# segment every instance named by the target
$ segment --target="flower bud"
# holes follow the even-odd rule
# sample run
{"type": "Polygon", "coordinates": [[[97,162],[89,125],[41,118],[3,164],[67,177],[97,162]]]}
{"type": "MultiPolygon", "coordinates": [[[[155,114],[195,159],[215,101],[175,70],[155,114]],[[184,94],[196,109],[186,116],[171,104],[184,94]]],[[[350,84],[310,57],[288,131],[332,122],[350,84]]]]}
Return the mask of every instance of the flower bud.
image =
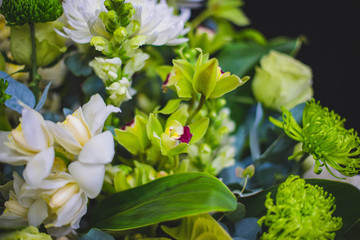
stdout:
{"type": "Polygon", "coordinates": [[[64,123],[68,128],[74,136],[79,143],[83,146],[90,140],[91,136],[91,135],[90,131],[85,123],[84,123],[78,118],[72,115],[68,115],[65,120],[64,123]]]}
{"type": "MultiPolygon", "coordinates": [[[[48,23],[39,23],[35,25],[36,33],[35,32],[36,42],[36,53],[37,65],[40,67],[47,66],[57,60],[66,50],[65,43],[66,39],[58,35],[55,31],[53,21],[48,23]]],[[[32,51],[31,44],[30,29],[28,25],[18,26],[11,27],[10,49],[12,56],[17,63],[26,65],[31,66],[31,57],[32,51]]]]}
{"type": "Polygon", "coordinates": [[[106,91],[107,90],[109,94],[109,98],[115,106],[120,106],[121,103],[128,100],[132,98],[132,94],[133,96],[135,94],[135,90],[131,88],[131,84],[129,80],[127,78],[123,77],[120,81],[117,81],[113,83],[108,87],[106,87],[106,91]]]}
{"type": "Polygon", "coordinates": [[[195,91],[200,93],[205,96],[206,99],[208,99],[213,91],[215,87],[217,79],[218,62],[217,59],[211,59],[202,64],[201,64],[195,72],[193,79],[193,87],[195,91]]]}
{"type": "Polygon", "coordinates": [[[69,183],[59,189],[52,195],[50,199],[49,206],[52,208],[59,208],[65,205],[73,196],[79,192],[80,188],[77,183],[69,183]]]}
{"type": "Polygon", "coordinates": [[[96,50],[102,52],[105,56],[109,56],[113,54],[113,47],[110,41],[103,37],[99,36],[95,36],[94,38],[93,36],[90,42],[90,45],[95,47],[96,50]]]}
{"type": "Polygon", "coordinates": [[[89,64],[94,70],[97,76],[102,79],[105,84],[105,85],[109,85],[120,77],[119,73],[121,70],[121,66],[122,62],[120,58],[116,57],[111,59],[102,58],[94,57],[96,58],[89,63],[89,64]]]}
{"type": "Polygon", "coordinates": [[[310,68],[299,61],[288,55],[280,53],[272,50],[268,55],[264,56],[261,60],[261,67],[256,68],[256,72],[252,84],[252,88],[255,98],[265,106],[279,111],[281,106],[290,109],[297,105],[310,99],[313,95],[312,82],[312,73],[310,68]]]}
{"type": "Polygon", "coordinates": [[[17,200],[9,200],[4,203],[4,205],[9,212],[14,214],[18,216],[20,216],[26,219],[27,218],[28,208],[23,207],[17,200]]]}

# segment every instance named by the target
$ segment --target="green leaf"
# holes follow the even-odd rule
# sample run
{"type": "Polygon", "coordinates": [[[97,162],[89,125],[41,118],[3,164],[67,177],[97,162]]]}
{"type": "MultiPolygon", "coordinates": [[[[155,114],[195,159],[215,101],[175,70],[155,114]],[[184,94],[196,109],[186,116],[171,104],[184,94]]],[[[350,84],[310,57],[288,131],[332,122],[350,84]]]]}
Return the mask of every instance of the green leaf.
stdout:
{"type": "Polygon", "coordinates": [[[177,240],[185,240],[183,239],[192,240],[201,240],[216,239],[229,240],[233,239],[230,236],[221,226],[215,219],[208,214],[200,214],[202,215],[192,216],[182,219],[180,225],[176,227],[168,227],[163,225],[161,226],[162,230],[177,240]]]}
{"type": "MultiPolygon", "coordinates": [[[[337,217],[342,217],[343,226],[340,230],[336,232],[337,238],[343,235],[348,231],[352,230],[352,226],[358,221],[360,221],[360,208],[358,207],[360,199],[360,190],[350,184],[342,182],[322,179],[306,179],[306,182],[313,185],[317,185],[321,187],[326,191],[334,196],[336,200],[336,210],[333,215],[337,217]]],[[[276,195],[278,184],[249,197],[240,198],[240,202],[242,202],[246,207],[246,217],[260,217],[266,215],[266,209],[264,205],[267,193],[271,191],[273,199],[276,195]]]]}
{"type": "Polygon", "coordinates": [[[116,239],[107,233],[103,232],[100,230],[93,228],[91,229],[90,229],[88,233],[79,237],[78,240],[99,240],[97,239],[106,240],[114,240],[116,239]]]}
{"type": "Polygon", "coordinates": [[[169,123],[173,120],[175,120],[181,123],[183,127],[184,125],[185,127],[186,121],[189,115],[188,112],[188,105],[182,105],[178,110],[171,114],[167,120],[165,128],[169,127],[170,126],[169,123]]]}
{"type": "Polygon", "coordinates": [[[164,108],[158,111],[156,111],[156,113],[169,114],[170,114],[177,110],[182,100],[183,99],[172,99],[168,101],[164,108]]]}
{"type": "Polygon", "coordinates": [[[250,22],[249,20],[242,10],[238,8],[232,8],[230,9],[222,9],[214,13],[214,16],[220,18],[227,20],[239,26],[245,26],[249,24],[250,22]]]}
{"type": "Polygon", "coordinates": [[[301,38],[294,39],[278,38],[270,41],[265,45],[258,44],[250,42],[238,42],[233,44],[229,44],[224,47],[218,55],[218,59],[221,64],[221,68],[226,71],[230,71],[230,72],[239,76],[243,76],[248,74],[259,62],[262,56],[266,54],[271,50],[275,50],[281,52],[293,55],[298,51],[301,45],[301,38]]]}
{"type": "Polygon", "coordinates": [[[118,231],[137,228],[162,222],[172,220],[203,213],[219,211],[232,211],[236,209],[236,198],[226,186],[217,178],[207,174],[206,173],[184,173],[171,175],[159,178],[149,183],[136,188],[131,189],[114,194],[102,200],[93,212],[93,226],[103,230],[107,230],[118,231]]]}
{"type": "Polygon", "coordinates": [[[191,146],[191,144],[195,144],[197,142],[201,139],[202,139],[206,132],[208,128],[210,120],[206,117],[204,117],[194,122],[189,125],[190,131],[193,135],[189,143],[191,146]]]}
{"type": "Polygon", "coordinates": [[[92,76],[88,78],[87,78],[82,85],[82,90],[86,95],[90,96],[95,94],[98,93],[104,98],[106,97],[106,92],[104,82],[97,76],[92,76]]]}
{"type": "Polygon", "coordinates": [[[217,81],[216,85],[212,93],[211,94],[210,98],[218,98],[224,95],[224,94],[234,90],[235,89],[240,86],[247,82],[249,79],[249,77],[245,77],[242,79],[235,75],[231,75],[229,76],[224,78],[217,81]]]}

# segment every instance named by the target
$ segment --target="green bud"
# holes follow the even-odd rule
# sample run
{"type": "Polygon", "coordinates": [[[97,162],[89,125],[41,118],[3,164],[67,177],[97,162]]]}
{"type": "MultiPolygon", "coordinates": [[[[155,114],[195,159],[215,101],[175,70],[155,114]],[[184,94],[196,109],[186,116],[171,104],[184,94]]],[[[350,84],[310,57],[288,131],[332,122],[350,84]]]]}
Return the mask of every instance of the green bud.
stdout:
{"type": "Polygon", "coordinates": [[[5,16],[7,22],[10,26],[23,25],[32,22],[36,23],[54,21],[62,15],[63,11],[61,1],[57,0],[4,0],[0,8],[0,12],[5,16]]]}
{"type": "MultiPolygon", "coordinates": [[[[59,58],[66,50],[65,43],[66,39],[57,34],[54,29],[54,22],[49,22],[47,23],[41,23],[35,24],[36,52],[37,61],[37,65],[40,67],[48,66],[59,58]]],[[[11,27],[10,48],[11,53],[14,59],[17,63],[31,66],[31,55],[32,53],[30,31],[29,25],[25,25],[23,26],[15,26],[11,27]]]]}
{"type": "Polygon", "coordinates": [[[104,4],[106,8],[106,9],[110,11],[111,10],[113,10],[115,5],[114,5],[113,1],[109,0],[105,0],[104,3],[104,4]]]}
{"type": "Polygon", "coordinates": [[[217,77],[218,66],[218,62],[217,59],[213,58],[205,62],[204,64],[200,65],[198,69],[196,69],[193,79],[193,87],[196,92],[200,93],[205,96],[207,100],[211,95],[216,85],[217,77]]]}
{"type": "Polygon", "coordinates": [[[110,41],[103,37],[99,36],[95,36],[94,38],[93,36],[90,42],[90,45],[95,47],[96,50],[101,52],[106,56],[111,56],[113,53],[113,46],[110,41]]]}
{"type": "Polygon", "coordinates": [[[113,34],[114,34],[114,38],[116,42],[120,44],[126,39],[128,35],[126,29],[124,27],[120,27],[116,29],[113,34]]]}

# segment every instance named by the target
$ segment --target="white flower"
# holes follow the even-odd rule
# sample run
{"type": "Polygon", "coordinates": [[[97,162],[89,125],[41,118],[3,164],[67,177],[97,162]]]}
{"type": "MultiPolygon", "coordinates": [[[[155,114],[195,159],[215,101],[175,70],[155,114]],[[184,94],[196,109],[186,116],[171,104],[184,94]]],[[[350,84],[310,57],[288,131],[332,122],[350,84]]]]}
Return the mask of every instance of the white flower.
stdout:
{"type": "Polygon", "coordinates": [[[124,68],[124,74],[126,74],[128,78],[132,78],[133,74],[138,71],[139,71],[144,67],[145,63],[145,62],[150,56],[139,49],[137,49],[134,54],[129,60],[126,64],[124,68]]]}
{"type": "Polygon", "coordinates": [[[121,67],[122,62],[120,58],[117,57],[110,59],[98,57],[94,57],[96,58],[89,63],[89,64],[94,70],[97,76],[102,79],[105,83],[109,81],[113,81],[117,79],[118,77],[118,73],[121,67]]]}
{"type": "Polygon", "coordinates": [[[71,38],[74,42],[84,44],[89,42],[93,36],[102,36],[107,38],[111,38],[105,27],[102,21],[99,17],[100,12],[108,12],[104,5],[104,0],[66,0],[62,2],[64,13],[71,28],[64,27],[63,29],[67,36],[71,38]]]}
{"type": "Polygon", "coordinates": [[[65,122],[59,123],[47,122],[49,129],[52,133],[57,143],[61,145],[68,152],[77,156],[77,161],[73,161],[68,167],[70,173],[82,189],[87,189],[87,196],[94,198],[100,193],[103,182],[105,169],[104,164],[111,162],[115,154],[113,137],[110,131],[102,132],[105,120],[113,112],[120,112],[120,109],[111,105],[106,106],[100,95],[96,94],[91,97],[88,103],[84,104],[82,108],[81,107],[72,114],[67,116],[65,122]]]}
{"type": "Polygon", "coordinates": [[[25,180],[31,184],[36,185],[40,183],[43,179],[49,175],[54,161],[54,150],[53,146],[54,142],[53,138],[47,128],[44,120],[40,113],[24,105],[22,112],[21,124],[10,132],[0,132],[0,161],[13,165],[26,165],[23,173],[25,180]]]}
{"type": "Polygon", "coordinates": [[[113,83],[108,87],[106,87],[106,89],[109,93],[110,96],[109,97],[114,105],[118,106],[123,102],[128,100],[132,98],[132,97],[135,93],[135,90],[131,88],[131,84],[129,80],[127,78],[123,77],[121,80],[113,83]]]}
{"type": "Polygon", "coordinates": [[[146,44],[157,45],[177,45],[187,41],[189,39],[183,38],[178,38],[178,37],[187,33],[191,29],[187,28],[184,28],[185,22],[189,19],[190,15],[190,9],[183,9],[180,15],[177,16],[173,14],[174,10],[173,8],[168,6],[165,0],[160,0],[160,3],[156,0],[127,0],[126,2],[131,3],[136,11],[133,19],[140,23],[140,27],[139,31],[134,34],[139,35],[143,35],[147,37],[146,44]]]}
{"type": "Polygon", "coordinates": [[[202,6],[204,4],[204,0],[176,0],[176,3],[178,7],[194,8],[198,8],[202,6]]]}

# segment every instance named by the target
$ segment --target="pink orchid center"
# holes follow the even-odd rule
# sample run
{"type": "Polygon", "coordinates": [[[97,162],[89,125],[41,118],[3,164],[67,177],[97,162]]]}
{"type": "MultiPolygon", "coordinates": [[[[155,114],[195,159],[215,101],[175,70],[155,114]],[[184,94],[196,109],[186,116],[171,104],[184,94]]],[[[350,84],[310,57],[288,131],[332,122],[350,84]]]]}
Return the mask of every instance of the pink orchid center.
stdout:
{"type": "Polygon", "coordinates": [[[193,135],[194,134],[191,134],[189,126],[184,126],[183,129],[183,133],[178,140],[183,143],[183,142],[188,143],[189,143],[193,135]]]}

